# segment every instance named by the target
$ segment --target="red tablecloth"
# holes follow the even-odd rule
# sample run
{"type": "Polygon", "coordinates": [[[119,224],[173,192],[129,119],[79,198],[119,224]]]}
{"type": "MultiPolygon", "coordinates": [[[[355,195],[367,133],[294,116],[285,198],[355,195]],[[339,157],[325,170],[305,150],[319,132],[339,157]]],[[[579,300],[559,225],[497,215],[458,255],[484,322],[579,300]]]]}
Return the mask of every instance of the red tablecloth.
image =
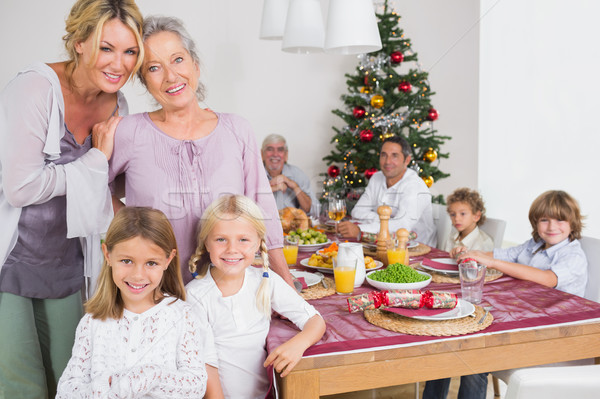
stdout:
{"type": "MultiPolygon", "coordinates": [[[[518,280],[507,276],[485,284],[482,306],[492,305],[494,321],[488,328],[475,334],[549,325],[600,318],[600,304],[528,281],[518,280]]],[[[350,314],[347,308],[346,296],[334,295],[327,297],[309,301],[321,313],[327,324],[327,330],[322,339],[305,352],[304,356],[420,342],[441,339],[437,336],[412,336],[389,331],[368,323],[361,312],[350,314]]],[[[298,331],[290,322],[277,318],[273,318],[267,341],[267,350],[272,350],[295,335],[298,331]]],[[[429,284],[428,289],[448,291],[460,294],[460,284],[429,284]]],[[[366,283],[354,291],[355,295],[375,290],[366,283]]],[[[431,258],[448,256],[445,252],[434,249],[426,256],[431,258]]],[[[411,262],[422,259],[422,257],[411,258],[411,262]]],[[[311,254],[301,254],[301,259],[311,254]]]]}

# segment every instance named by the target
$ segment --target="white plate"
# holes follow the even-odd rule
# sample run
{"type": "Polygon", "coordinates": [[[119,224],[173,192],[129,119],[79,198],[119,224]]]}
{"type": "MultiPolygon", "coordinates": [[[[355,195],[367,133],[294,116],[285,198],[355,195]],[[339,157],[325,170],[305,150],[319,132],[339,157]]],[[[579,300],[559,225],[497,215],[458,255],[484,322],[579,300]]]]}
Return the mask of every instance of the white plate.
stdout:
{"type": "Polygon", "coordinates": [[[413,316],[412,318],[424,320],[428,320],[432,321],[439,320],[449,320],[462,318],[470,315],[475,312],[475,306],[469,302],[459,298],[457,305],[454,309],[449,310],[448,312],[440,313],[436,315],[430,316],[413,316]]]}
{"type": "MultiPolygon", "coordinates": [[[[432,266],[430,266],[426,265],[421,262],[421,267],[424,269],[444,274],[454,275],[458,275],[459,274],[458,270],[454,270],[438,269],[432,266]]],[[[449,258],[434,258],[430,260],[437,262],[452,265],[457,265],[457,263],[455,259],[449,258]]]]}
{"type": "MultiPolygon", "coordinates": [[[[331,268],[319,267],[309,265],[308,262],[309,258],[305,258],[300,261],[300,264],[305,267],[319,271],[325,273],[333,274],[333,269],[331,268]]],[[[367,272],[372,271],[379,269],[383,267],[383,263],[379,261],[375,260],[375,262],[377,266],[374,268],[367,269],[367,272]]]]}
{"type": "Polygon", "coordinates": [[[428,276],[428,280],[412,283],[396,283],[382,282],[373,280],[368,276],[373,273],[367,273],[366,278],[368,284],[372,286],[381,290],[411,289],[420,289],[428,285],[432,281],[432,277],[430,274],[416,270],[420,275],[428,276]]]}
{"type": "Polygon", "coordinates": [[[298,245],[298,250],[301,252],[312,252],[324,247],[329,246],[332,242],[329,238],[326,242],[317,244],[310,244],[298,245]]]}
{"type": "Polygon", "coordinates": [[[308,287],[315,285],[321,282],[322,278],[312,273],[296,270],[290,270],[290,273],[296,278],[300,278],[300,277],[304,278],[305,282],[308,287]]]}

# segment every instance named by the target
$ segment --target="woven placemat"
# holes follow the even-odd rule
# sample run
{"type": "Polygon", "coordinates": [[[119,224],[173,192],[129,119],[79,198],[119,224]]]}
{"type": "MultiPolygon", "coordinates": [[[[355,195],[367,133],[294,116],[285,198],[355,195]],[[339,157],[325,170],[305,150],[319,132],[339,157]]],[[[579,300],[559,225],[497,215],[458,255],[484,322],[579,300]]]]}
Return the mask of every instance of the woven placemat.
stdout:
{"type": "Polygon", "coordinates": [[[475,317],[466,316],[458,319],[448,320],[433,321],[414,319],[378,309],[368,310],[364,310],[364,315],[367,321],[372,324],[383,328],[392,331],[410,335],[433,336],[451,336],[462,335],[479,331],[488,327],[493,322],[493,317],[490,312],[481,324],[477,322],[484,316],[485,312],[482,307],[475,305],[475,317]]]}
{"type": "Polygon", "coordinates": [[[325,288],[322,282],[307,288],[303,290],[300,294],[305,300],[316,299],[322,298],[328,296],[335,294],[335,286],[334,279],[329,277],[324,277],[325,281],[326,281],[329,288],[325,288]]]}
{"type": "Polygon", "coordinates": [[[419,256],[424,255],[430,252],[431,251],[431,247],[421,243],[419,243],[417,247],[411,248],[409,248],[409,256],[419,256]]]}

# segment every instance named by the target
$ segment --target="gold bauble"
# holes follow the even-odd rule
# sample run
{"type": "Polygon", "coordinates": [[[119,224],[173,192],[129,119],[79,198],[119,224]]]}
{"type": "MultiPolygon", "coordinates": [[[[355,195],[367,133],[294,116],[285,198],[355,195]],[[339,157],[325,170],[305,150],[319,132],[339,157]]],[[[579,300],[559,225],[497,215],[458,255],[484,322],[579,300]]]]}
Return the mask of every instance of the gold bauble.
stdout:
{"type": "Polygon", "coordinates": [[[374,108],[382,108],[384,105],[384,100],[383,96],[379,95],[376,95],[372,97],[370,103],[374,108]]]}
{"type": "Polygon", "coordinates": [[[371,93],[371,88],[367,86],[365,86],[360,89],[361,94],[362,93],[367,94],[371,93]]]}
{"type": "Polygon", "coordinates": [[[432,162],[434,162],[437,158],[438,154],[437,153],[433,148],[429,148],[427,152],[424,154],[423,159],[424,160],[431,163],[432,162]]]}
{"type": "Polygon", "coordinates": [[[433,185],[434,181],[433,177],[429,176],[424,176],[426,177],[422,177],[423,180],[429,189],[432,185],[433,185]]]}

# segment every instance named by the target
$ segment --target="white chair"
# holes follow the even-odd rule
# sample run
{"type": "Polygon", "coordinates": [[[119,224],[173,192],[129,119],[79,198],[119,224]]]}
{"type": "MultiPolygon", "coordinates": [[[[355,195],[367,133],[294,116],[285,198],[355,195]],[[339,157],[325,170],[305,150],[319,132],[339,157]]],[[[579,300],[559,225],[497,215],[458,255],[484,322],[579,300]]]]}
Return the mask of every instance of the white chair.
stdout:
{"type": "Polygon", "coordinates": [[[432,205],[432,214],[434,222],[436,228],[437,248],[441,248],[449,235],[452,227],[452,223],[446,209],[446,206],[434,203],[432,205]]]}
{"type": "Polygon", "coordinates": [[[504,234],[506,226],[506,221],[499,219],[491,218],[487,216],[485,221],[479,228],[491,237],[494,243],[494,248],[501,248],[504,234]]]}
{"type": "MultiPolygon", "coordinates": [[[[540,398],[549,399],[570,397],[580,399],[600,397],[600,364],[592,364],[594,359],[585,359],[572,362],[566,362],[528,368],[517,369],[494,372],[493,376],[506,382],[508,386],[505,399],[513,399],[540,398]]],[[[582,248],[586,255],[588,262],[588,280],[584,297],[600,303],[600,239],[588,237],[583,237],[580,241],[582,248]]],[[[494,394],[498,395],[496,389],[494,394]]]]}

